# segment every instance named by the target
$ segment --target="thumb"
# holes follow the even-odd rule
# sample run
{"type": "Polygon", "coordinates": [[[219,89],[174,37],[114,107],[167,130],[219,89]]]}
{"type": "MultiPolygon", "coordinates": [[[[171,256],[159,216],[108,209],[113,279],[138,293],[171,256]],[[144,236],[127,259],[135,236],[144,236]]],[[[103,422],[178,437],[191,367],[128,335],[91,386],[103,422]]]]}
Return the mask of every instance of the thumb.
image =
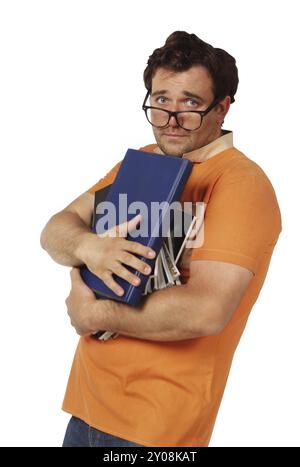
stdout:
{"type": "Polygon", "coordinates": [[[129,221],[123,223],[118,226],[117,227],[117,235],[121,237],[126,237],[128,233],[129,233],[136,229],[137,225],[141,222],[142,218],[142,214],[138,214],[129,221]]]}

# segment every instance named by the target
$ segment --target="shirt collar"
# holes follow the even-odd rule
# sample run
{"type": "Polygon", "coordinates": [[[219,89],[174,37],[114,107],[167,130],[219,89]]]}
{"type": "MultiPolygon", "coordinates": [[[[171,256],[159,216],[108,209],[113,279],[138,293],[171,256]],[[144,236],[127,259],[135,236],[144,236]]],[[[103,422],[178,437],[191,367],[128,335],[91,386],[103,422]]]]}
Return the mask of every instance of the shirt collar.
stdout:
{"type": "Polygon", "coordinates": [[[183,154],[182,158],[190,160],[191,162],[200,163],[222,152],[227,149],[233,148],[233,132],[226,130],[222,130],[222,135],[218,138],[210,143],[202,147],[190,152],[183,154]]]}
{"type": "MultiPolygon", "coordinates": [[[[182,158],[187,159],[195,163],[200,163],[222,152],[227,149],[233,148],[233,135],[232,131],[222,130],[222,135],[218,138],[210,143],[202,147],[187,153],[183,154],[182,158]]],[[[155,152],[163,154],[157,145],[155,152]]]]}

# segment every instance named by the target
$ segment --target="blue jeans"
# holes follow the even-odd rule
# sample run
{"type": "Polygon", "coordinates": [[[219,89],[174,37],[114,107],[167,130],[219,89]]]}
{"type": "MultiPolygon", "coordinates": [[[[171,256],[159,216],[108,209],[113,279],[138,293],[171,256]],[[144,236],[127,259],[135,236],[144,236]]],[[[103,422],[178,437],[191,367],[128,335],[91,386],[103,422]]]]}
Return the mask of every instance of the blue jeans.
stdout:
{"type": "Polygon", "coordinates": [[[118,437],[114,436],[98,430],[90,426],[78,418],[72,416],[67,427],[65,437],[63,443],[63,447],[141,447],[142,445],[137,444],[118,437]]]}

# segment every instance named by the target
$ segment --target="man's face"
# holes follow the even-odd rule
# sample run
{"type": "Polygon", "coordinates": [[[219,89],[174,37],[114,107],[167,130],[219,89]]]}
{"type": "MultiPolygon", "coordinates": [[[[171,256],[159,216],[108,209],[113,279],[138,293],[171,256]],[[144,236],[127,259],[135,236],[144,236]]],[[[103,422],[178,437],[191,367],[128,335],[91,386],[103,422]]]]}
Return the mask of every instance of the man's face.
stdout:
{"type": "MultiPolygon", "coordinates": [[[[176,72],[163,68],[159,68],[156,72],[152,80],[152,90],[151,94],[150,105],[172,111],[189,110],[206,110],[215,98],[212,89],[213,84],[209,73],[205,67],[197,65],[186,71],[180,72],[176,72]]],[[[221,132],[221,123],[228,109],[222,112],[222,106],[218,106],[213,109],[204,117],[200,128],[193,131],[187,131],[177,125],[175,117],[171,117],[169,124],[166,128],[153,128],[154,135],[158,145],[165,154],[179,156],[204,146],[220,136],[221,132]]]]}

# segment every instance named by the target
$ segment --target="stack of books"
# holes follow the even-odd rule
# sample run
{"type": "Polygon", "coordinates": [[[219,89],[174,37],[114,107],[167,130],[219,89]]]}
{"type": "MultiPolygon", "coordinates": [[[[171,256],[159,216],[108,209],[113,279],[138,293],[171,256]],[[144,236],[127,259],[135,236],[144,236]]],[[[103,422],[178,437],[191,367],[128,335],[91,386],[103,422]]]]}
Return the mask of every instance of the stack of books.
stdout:
{"type": "MultiPolygon", "coordinates": [[[[148,295],[155,291],[169,287],[181,285],[180,272],[177,266],[184,250],[187,242],[190,238],[191,233],[195,227],[196,223],[196,216],[190,216],[190,223],[186,235],[181,237],[175,236],[176,232],[174,228],[169,230],[168,236],[164,239],[162,247],[156,259],[153,274],[149,276],[148,280],[146,283],[142,296],[148,295]]],[[[118,333],[107,331],[98,331],[95,336],[100,340],[105,341],[111,338],[113,339],[117,337],[118,333]]],[[[187,218],[188,214],[184,212],[184,216],[187,218]]]]}

